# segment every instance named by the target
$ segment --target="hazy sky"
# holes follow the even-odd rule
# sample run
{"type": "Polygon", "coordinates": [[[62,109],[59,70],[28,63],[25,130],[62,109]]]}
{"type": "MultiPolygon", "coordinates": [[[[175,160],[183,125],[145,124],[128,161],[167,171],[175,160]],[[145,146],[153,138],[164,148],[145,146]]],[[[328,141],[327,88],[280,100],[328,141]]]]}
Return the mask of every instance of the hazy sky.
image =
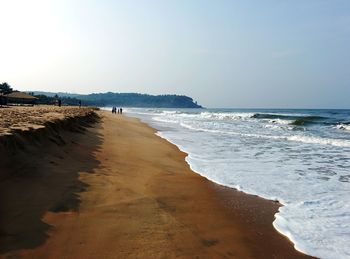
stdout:
{"type": "Polygon", "coordinates": [[[226,1],[182,0],[138,0],[113,1],[103,0],[48,0],[36,1],[0,0],[0,81],[6,81],[19,90],[38,90],[83,93],[112,91],[117,92],[138,92],[154,94],[174,93],[188,95],[207,107],[279,107],[350,108],[350,0],[282,0],[268,1],[230,0],[226,1]]]}

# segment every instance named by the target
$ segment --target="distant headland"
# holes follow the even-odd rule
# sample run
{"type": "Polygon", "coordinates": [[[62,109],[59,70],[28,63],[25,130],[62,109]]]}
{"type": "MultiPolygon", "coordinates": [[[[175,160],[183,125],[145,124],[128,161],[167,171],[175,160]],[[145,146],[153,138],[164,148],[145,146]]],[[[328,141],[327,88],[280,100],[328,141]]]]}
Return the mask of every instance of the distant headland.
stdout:
{"type": "Polygon", "coordinates": [[[100,107],[111,106],[138,107],[163,108],[204,108],[190,97],[182,95],[154,95],[135,93],[115,93],[111,92],[103,93],[81,94],[77,94],[58,92],[30,91],[20,92],[12,88],[8,83],[0,83],[0,106],[15,98],[17,102],[21,102],[35,104],[48,104],[48,105],[57,103],[58,101],[64,105],[74,105],[96,106],[100,107]]]}
{"type": "Polygon", "coordinates": [[[117,93],[109,92],[105,93],[81,94],[76,94],[57,92],[59,93],[47,92],[33,91],[32,94],[40,99],[44,100],[46,96],[48,99],[57,97],[61,98],[63,103],[67,101],[67,104],[72,105],[76,102],[77,104],[80,99],[84,105],[97,106],[101,107],[108,106],[115,106],[113,105],[128,107],[141,107],[164,108],[202,108],[202,106],[198,104],[190,97],[182,95],[154,95],[135,93],[117,93]]]}

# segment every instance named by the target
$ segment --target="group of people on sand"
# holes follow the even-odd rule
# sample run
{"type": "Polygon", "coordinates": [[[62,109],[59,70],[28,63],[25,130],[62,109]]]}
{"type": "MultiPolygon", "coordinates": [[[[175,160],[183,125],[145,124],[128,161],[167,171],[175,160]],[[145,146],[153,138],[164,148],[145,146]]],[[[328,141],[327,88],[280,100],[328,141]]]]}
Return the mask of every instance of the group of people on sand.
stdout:
{"type": "Polygon", "coordinates": [[[118,114],[116,113],[121,114],[122,114],[123,110],[122,108],[117,109],[116,107],[112,107],[112,114],[118,114]]]}

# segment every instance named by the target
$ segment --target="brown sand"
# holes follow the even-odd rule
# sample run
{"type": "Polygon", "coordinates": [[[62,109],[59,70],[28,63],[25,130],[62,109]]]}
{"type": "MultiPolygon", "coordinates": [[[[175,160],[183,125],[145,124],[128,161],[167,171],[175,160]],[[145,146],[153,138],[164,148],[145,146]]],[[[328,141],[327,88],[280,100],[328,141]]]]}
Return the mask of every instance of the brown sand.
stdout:
{"type": "Polygon", "coordinates": [[[217,185],[192,172],[184,160],[185,154],[179,151],[177,147],[154,135],[155,131],[137,120],[100,111],[102,122],[93,128],[88,128],[84,134],[69,132],[61,132],[60,136],[65,140],[65,144],[60,146],[52,142],[26,151],[25,156],[17,153],[15,158],[21,159],[21,168],[14,170],[7,164],[0,164],[0,172],[13,171],[21,174],[3,179],[0,183],[1,196],[0,219],[0,257],[49,258],[244,258],[307,258],[295,250],[290,242],[274,230],[272,223],[279,204],[217,185]]]}
{"type": "Polygon", "coordinates": [[[72,118],[78,116],[83,116],[92,109],[90,108],[81,108],[69,106],[61,106],[63,107],[44,105],[40,105],[33,107],[27,106],[13,106],[6,108],[0,108],[0,135],[8,135],[17,130],[27,130],[41,128],[45,127],[45,123],[52,122],[59,120],[63,120],[68,118],[72,118]]]}

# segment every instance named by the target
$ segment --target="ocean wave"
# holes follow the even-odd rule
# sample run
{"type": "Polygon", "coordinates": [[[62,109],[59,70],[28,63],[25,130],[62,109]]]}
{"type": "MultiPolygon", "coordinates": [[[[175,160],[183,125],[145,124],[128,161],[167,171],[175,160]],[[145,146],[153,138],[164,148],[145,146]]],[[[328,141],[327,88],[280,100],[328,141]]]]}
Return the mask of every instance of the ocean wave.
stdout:
{"type": "Polygon", "coordinates": [[[198,115],[202,118],[209,119],[228,120],[238,120],[251,118],[254,114],[252,113],[228,113],[222,112],[224,113],[207,112],[203,112],[198,115]]]}
{"type": "Polygon", "coordinates": [[[195,131],[209,132],[210,133],[223,134],[224,132],[220,130],[216,130],[204,128],[193,126],[183,122],[181,122],[180,125],[185,128],[195,131]]]}
{"type": "MultiPolygon", "coordinates": [[[[220,113],[216,112],[187,113],[179,111],[162,111],[161,116],[158,117],[159,113],[152,117],[153,120],[165,123],[179,124],[181,126],[190,130],[206,132],[221,135],[219,134],[267,139],[280,140],[284,140],[309,144],[328,145],[340,147],[350,147],[350,140],[338,138],[328,138],[316,136],[310,136],[299,134],[295,134],[289,135],[294,129],[298,129],[303,126],[324,120],[326,117],[318,116],[307,116],[283,114],[253,113],[240,113],[236,112],[228,113],[224,112],[220,113]],[[282,129],[285,133],[275,135],[270,133],[264,134],[252,132],[253,133],[215,128],[206,124],[202,124],[200,119],[229,120],[247,120],[250,118],[263,118],[267,124],[263,125],[264,128],[282,129]],[[192,118],[198,118],[200,121],[193,121],[192,118]]],[[[350,131],[350,124],[342,123],[335,126],[338,129],[346,131],[350,131]]]]}
{"type": "Polygon", "coordinates": [[[218,134],[233,135],[247,137],[262,138],[266,139],[283,140],[305,143],[309,144],[328,145],[340,147],[350,147],[350,140],[342,139],[336,139],[317,137],[301,135],[293,135],[289,136],[279,135],[280,136],[274,135],[266,135],[250,133],[246,133],[231,131],[217,130],[198,127],[181,122],[180,125],[185,128],[196,131],[200,131],[218,134]]]}
{"type": "Polygon", "coordinates": [[[349,242],[350,220],[348,192],[350,177],[348,171],[350,160],[350,140],[347,131],[350,124],[349,115],[332,117],[328,111],[308,111],[304,114],[280,110],[275,112],[273,118],[254,118],[254,114],[263,114],[261,109],[252,112],[243,112],[243,117],[239,110],[217,110],[195,111],[187,115],[185,109],[177,113],[172,112],[150,117],[152,123],[156,120],[165,123],[154,123],[161,131],[156,134],[177,145],[179,149],[188,154],[186,160],[193,171],[217,183],[268,199],[277,200],[283,205],[275,216],[274,227],[293,242],[297,250],[322,258],[350,258],[350,252],[347,248],[349,242]],[[302,125],[292,125],[295,121],[302,125]],[[320,179],[326,175],[328,180],[320,179]]]}
{"type": "Polygon", "coordinates": [[[280,114],[260,113],[255,113],[252,117],[252,118],[259,119],[268,119],[270,123],[271,122],[283,124],[287,124],[297,126],[304,126],[312,124],[322,123],[328,118],[320,116],[300,115],[280,114]]]}
{"type": "Polygon", "coordinates": [[[346,131],[350,131],[350,123],[342,123],[335,126],[337,129],[338,129],[346,131]]]}
{"type": "Polygon", "coordinates": [[[310,136],[294,135],[292,136],[290,136],[286,137],[287,140],[292,141],[302,142],[304,143],[311,144],[330,145],[340,147],[350,147],[350,141],[345,139],[335,139],[316,137],[310,136]]]}
{"type": "Polygon", "coordinates": [[[154,114],[156,115],[160,115],[165,117],[182,118],[207,119],[212,120],[239,120],[248,121],[252,119],[262,120],[263,122],[267,122],[273,124],[289,125],[298,126],[306,126],[314,124],[325,123],[326,117],[305,115],[299,114],[283,114],[261,113],[237,112],[210,112],[190,113],[182,111],[164,111],[164,110],[159,113],[154,114]]]}
{"type": "Polygon", "coordinates": [[[291,123],[291,125],[300,126],[310,125],[313,124],[317,124],[321,122],[324,122],[324,118],[325,120],[326,118],[319,116],[308,116],[300,118],[299,118],[295,120],[295,121],[291,123]]]}
{"type": "Polygon", "coordinates": [[[256,119],[266,121],[270,123],[288,125],[301,126],[305,126],[315,124],[324,123],[327,118],[320,116],[314,116],[298,114],[297,115],[293,114],[283,114],[261,113],[228,113],[222,112],[224,113],[208,112],[203,112],[198,115],[202,118],[208,119],[229,120],[243,120],[256,119]]]}
{"type": "Polygon", "coordinates": [[[292,125],[293,121],[291,120],[276,119],[272,119],[267,122],[274,124],[288,125],[292,125]]]}
{"type": "Polygon", "coordinates": [[[259,119],[285,119],[290,120],[295,119],[301,117],[299,116],[291,115],[287,114],[283,114],[265,113],[256,113],[252,115],[252,118],[259,119]]]}
{"type": "Polygon", "coordinates": [[[152,119],[159,122],[170,123],[178,123],[177,121],[170,118],[169,119],[161,117],[152,117],[152,119]]]}
{"type": "Polygon", "coordinates": [[[159,113],[166,115],[179,114],[183,112],[178,111],[162,111],[159,113]]]}

